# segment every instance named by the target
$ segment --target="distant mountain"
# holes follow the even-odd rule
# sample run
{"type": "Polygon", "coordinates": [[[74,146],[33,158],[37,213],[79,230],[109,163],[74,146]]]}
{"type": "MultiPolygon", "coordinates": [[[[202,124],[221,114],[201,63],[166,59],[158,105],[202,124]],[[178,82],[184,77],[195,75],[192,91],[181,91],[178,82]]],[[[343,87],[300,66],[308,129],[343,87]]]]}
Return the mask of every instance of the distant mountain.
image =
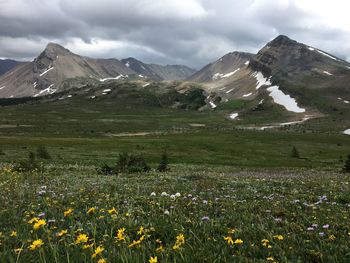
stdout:
{"type": "Polygon", "coordinates": [[[154,80],[183,80],[187,78],[196,72],[195,70],[183,65],[166,65],[166,66],[154,64],[146,64],[134,58],[128,58],[126,59],[120,60],[128,67],[140,75],[148,77],[154,80]]]}
{"type": "Polygon", "coordinates": [[[227,54],[221,58],[214,62],[209,64],[199,71],[194,74],[188,78],[189,81],[198,82],[209,82],[231,77],[238,70],[247,66],[249,62],[254,56],[254,54],[247,53],[241,52],[233,52],[227,54]]]}
{"type": "Polygon", "coordinates": [[[0,76],[4,74],[12,69],[17,66],[17,65],[22,63],[23,62],[19,62],[14,60],[7,59],[3,60],[0,59],[0,76]]]}
{"type": "Polygon", "coordinates": [[[80,78],[89,78],[96,81],[103,81],[109,78],[121,78],[125,75],[135,73],[117,59],[93,59],[77,55],[57,44],[49,43],[46,48],[34,61],[20,65],[8,72],[0,78],[0,97],[13,97],[36,96],[51,94],[65,88],[63,84],[67,79],[80,78]]]}
{"type": "Polygon", "coordinates": [[[104,82],[108,80],[128,79],[130,77],[134,77],[142,79],[148,78],[152,80],[174,80],[185,79],[195,71],[187,67],[179,65],[171,65],[163,66],[152,64],[147,64],[132,58],[126,59],[122,61],[115,59],[94,59],[77,55],[57,44],[53,43],[49,43],[45,49],[34,61],[17,65],[0,77],[0,98],[24,97],[29,96],[37,97],[50,94],[74,87],[81,86],[92,83],[104,82]]]}
{"type": "Polygon", "coordinates": [[[309,46],[291,39],[286,36],[280,35],[266,45],[255,55],[237,52],[231,53],[208,65],[189,78],[190,81],[202,83],[206,90],[216,96],[208,97],[214,109],[218,103],[233,100],[246,100],[252,110],[256,108],[262,109],[264,103],[277,105],[290,114],[296,114],[306,118],[322,114],[340,114],[344,116],[350,116],[350,64],[343,60],[314,47],[309,46]]]}

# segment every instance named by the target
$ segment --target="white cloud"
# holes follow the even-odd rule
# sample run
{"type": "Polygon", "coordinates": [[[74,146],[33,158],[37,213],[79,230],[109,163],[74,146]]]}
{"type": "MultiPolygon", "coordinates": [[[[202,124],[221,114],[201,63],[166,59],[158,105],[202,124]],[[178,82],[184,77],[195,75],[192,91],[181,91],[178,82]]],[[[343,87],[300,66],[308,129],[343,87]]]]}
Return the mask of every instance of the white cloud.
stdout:
{"type": "Polygon", "coordinates": [[[350,57],[350,19],[347,13],[350,8],[350,1],[344,0],[233,0],[73,0],[0,0],[0,57],[25,58],[36,56],[49,41],[59,42],[76,52],[87,56],[114,57],[134,56],[142,60],[160,63],[184,63],[191,66],[200,67],[229,52],[237,50],[241,51],[256,52],[268,41],[280,34],[285,34],[296,40],[319,48],[335,55],[345,58],[350,57]]]}

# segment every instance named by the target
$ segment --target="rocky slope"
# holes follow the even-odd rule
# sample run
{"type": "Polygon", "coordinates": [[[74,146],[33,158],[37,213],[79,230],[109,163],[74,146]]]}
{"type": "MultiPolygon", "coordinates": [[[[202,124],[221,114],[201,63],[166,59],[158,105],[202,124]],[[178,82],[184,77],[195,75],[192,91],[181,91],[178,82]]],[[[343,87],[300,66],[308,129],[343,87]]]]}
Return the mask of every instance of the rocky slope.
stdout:
{"type": "Polygon", "coordinates": [[[128,74],[135,73],[119,61],[115,59],[93,59],[77,55],[59,45],[53,43],[49,43],[44,51],[33,61],[16,67],[4,75],[0,79],[0,97],[10,97],[39,96],[53,93],[63,89],[63,82],[68,79],[77,78],[82,77],[102,81],[108,78],[112,78],[121,77],[128,74]]]}
{"type": "Polygon", "coordinates": [[[1,60],[0,58],[0,76],[4,74],[12,69],[17,66],[17,65],[22,63],[23,62],[19,62],[14,60],[7,59],[1,60]]]}
{"type": "MultiPolygon", "coordinates": [[[[350,64],[343,60],[316,48],[298,42],[281,35],[270,42],[255,55],[237,52],[231,53],[205,67],[188,79],[192,81],[202,83],[211,95],[207,98],[214,109],[218,104],[234,100],[240,100],[247,101],[251,111],[258,108],[263,109],[265,104],[278,106],[290,115],[295,114],[297,120],[303,120],[324,114],[332,114],[336,112],[344,116],[350,116],[350,84],[350,64]]],[[[238,116],[238,112],[232,115],[233,120],[238,116]]]]}
{"type": "Polygon", "coordinates": [[[160,81],[163,80],[183,80],[187,78],[196,72],[195,70],[183,65],[166,65],[166,66],[154,64],[147,64],[140,61],[134,58],[127,58],[127,59],[120,60],[128,67],[134,71],[142,77],[143,76],[151,78],[151,79],[160,81]]]}

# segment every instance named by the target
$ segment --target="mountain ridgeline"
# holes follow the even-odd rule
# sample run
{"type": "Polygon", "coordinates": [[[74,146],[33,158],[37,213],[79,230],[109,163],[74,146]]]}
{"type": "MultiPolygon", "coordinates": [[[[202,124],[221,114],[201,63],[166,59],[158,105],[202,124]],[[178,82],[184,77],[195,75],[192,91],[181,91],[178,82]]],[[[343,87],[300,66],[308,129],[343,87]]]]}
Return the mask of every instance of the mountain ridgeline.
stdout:
{"type": "Polygon", "coordinates": [[[112,80],[127,79],[131,77],[141,78],[155,80],[172,80],[185,79],[195,71],[187,67],[178,65],[174,66],[147,65],[134,59],[129,63],[120,61],[116,59],[96,59],[80,56],[71,52],[58,44],[53,43],[49,43],[43,52],[33,61],[19,65],[0,77],[0,97],[5,98],[25,97],[30,96],[36,97],[56,93],[73,87],[82,86],[91,83],[97,83],[112,80]],[[134,66],[136,62],[140,65],[138,67],[134,66]]]}
{"type": "MultiPolygon", "coordinates": [[[[95,59],[76,55],[63,47],[53,43],[48,44],[46,48],[34,61],[20,64],[0,77],[0,98],[41,97],[47,95],[57,94],[58,98],[63,99],[59,94],[65,92],[67,97],[71,96],[70,90],[81,90],[76,95],[87,98],[100,97],[99,102],[112,94],[117,94],[112,83],[127,83],[134,87],[132,94],[151,94],[149,98],[163,97],[161,105],[177,105],[181,108],[189,108],[181,105],[188,105],[192,94],[186,97],[187,103],[179,102],[179,94],[194,90],[203,92],[203,96],[195,96],[196,100],[200,98],[199,103],[195,103],[195,107],[188,107],[199,110],[210,109],[225,109],[227,118],[236,121],[251,119],[255,123],[266,123],[267,119],[275,119],[271,127],[298,123],[324,116],[331,116],[333,121],[347,121],[350,117],[350,67],[349,63],[326,52],[291,39],[286,36],[280,35],[268,43],[256,54],[241,52],[235,52],[229,53],[209,64],[197,72],[188,67],[179,65],[171,65],[163,66],[144,63],[134,58],[128,58],[120,61],[116,59],[95,59]],[[172,100],[164,103],[164,93],[166,89],[167,100],[172,100]],[[104,84],[112,82],[106,88],[104,84]],[[164,80],[167,84],[161,84],[164,80]]],[[[118,84],[114,87],[122,87],[118,84]]]]}

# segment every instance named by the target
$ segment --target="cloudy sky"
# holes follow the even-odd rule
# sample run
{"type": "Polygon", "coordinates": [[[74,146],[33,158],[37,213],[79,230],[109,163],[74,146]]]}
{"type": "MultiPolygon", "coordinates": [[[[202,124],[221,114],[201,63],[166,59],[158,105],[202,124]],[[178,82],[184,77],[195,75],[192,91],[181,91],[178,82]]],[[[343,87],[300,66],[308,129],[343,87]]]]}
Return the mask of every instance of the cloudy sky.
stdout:
{"type": "Polygon", "coordinates": [[[132,56],[147,62],[166,64],[184,64],[198,68],[232,51],[241,51],[256,52],[268,41],[280,34],[285,34],[296,40],[322,49],[350,61],[350,1],[346,0],[178,0],[0,0],[0,57],[24,60],[31,60],[43,50],[48,42],[56,42],[79,54],[93,57],[114,58],[123,58],[132,56]]]}

